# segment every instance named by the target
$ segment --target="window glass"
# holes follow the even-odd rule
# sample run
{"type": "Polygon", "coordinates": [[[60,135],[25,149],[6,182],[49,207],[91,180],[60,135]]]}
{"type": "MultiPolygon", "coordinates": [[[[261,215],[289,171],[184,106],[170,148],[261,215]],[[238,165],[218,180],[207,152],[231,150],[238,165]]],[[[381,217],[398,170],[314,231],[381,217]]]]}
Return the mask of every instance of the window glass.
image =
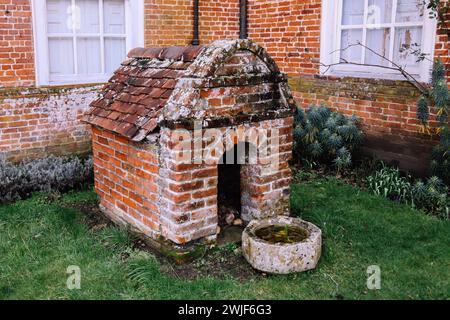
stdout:
{"type": "Polygon", "coordinates": [[[419,22],[423,21],[424,15],[424,9],[425,9],[423,0],[398,0],[397,3],[396,22],[419,22]]]}
{"type": "Polygon", "coordinates": [[[417,54],[422,52],[422,43],[424,7],[422,0],[399,0],[395,2],[391,0],[342,0],[342,23],[339,27],[341,36],[339,49],[341,62],[347,62],[355,64],[365,64],[385,66],[392,66],[392,62],[408,67],[417,66],[417,54]]]}
{"type": "Polygon", "coordinates": [[[50,38],[49,41],[49,59],[50,75],[63,75],[74,74],[73,52],[73,43],[72,39],[68,38],[50,38]]]}
{"type": "Polygon", "coordinates": [[[51,82],[63,81],[65,75],[69,79],[101,77],[106,77],[112,73],[126,57],[126,38],[125,0],[46,0],[48,53],[49,57],[49,74],[51,82]]]}
{"type": "Polygon", "coordinates": [[[390,35],[390,28],[382,28],[380,29],[375,29],[367,30],[367,35],[366,46],[372,50],[366,50],[365,63],[375,65],[388,66],[388,61],[379,56],[389,57],[390,35]]]}
{"type": "Polygon", "coordinates": [[[116,38],[105,38],[105,55],[106,73],[112,73],[122,61],[124,56],[126,55],[126,45],[124,39],[116,38]]]}
{"type": "Polygon", "coordinates": [[[367,24],[372,24],[376,25],[377,24],[390,23],[392,19],[392,7],[393,3],[392,0],[369,0],[368,5],[367,24]]]}
{"type": "Polygon", "coordinates": [[[60,33],[72,33],[72,30],[70,29],[69,12],[71,4],[71,0],[47,0],[47,31],[49,34],[60,33]]]}
{"type": "Polygon", "coordinates": [[[395,32],[394,51],[394,62],[400,65],[405,67],[409,67],[413,66],[417,64],[417,56],[413,54],[416,51],[421,49],[422,27],[406,27],[404,28],[397,28],[395,32]]]}
{"type": "Polygon", "coordinates": [[[125,11],[124,4],[123,0],[104,0],[104,27],[105,33],[112,34],[120,34],[125,33],[125,11]]]}
{"type": "Polygon", "coordinates": [[[362,50],[360,46],[351,46],[362,42],[362,35],[363,33],[361,29],[350,29],[348,30],[343,30],[341,40],[341,48],[346,50],[341,51],[341,60],[349,62],[361,63],[361,58],[362,50]]]}
{"type": "Polygon", "coordinates": [[[358,25],[363,24],[364,20],[364,1],[344,0],[343,1],[343,5],[342,24],[345,25],[358,25]]]}

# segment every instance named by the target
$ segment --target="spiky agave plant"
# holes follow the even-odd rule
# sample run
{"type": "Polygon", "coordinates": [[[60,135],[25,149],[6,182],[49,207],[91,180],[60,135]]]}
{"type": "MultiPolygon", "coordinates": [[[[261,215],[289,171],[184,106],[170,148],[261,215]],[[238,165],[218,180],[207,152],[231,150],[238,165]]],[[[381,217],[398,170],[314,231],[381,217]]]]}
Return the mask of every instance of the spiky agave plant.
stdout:
{"type": "Polygon", "coordinates": [[[340,113],[334,112],[323,106],[319,106],[312,105],[306,112],[301,109],[298,110],[295,119],[295,128],[294,132],[295,150],[298,159],[309,163],[321,162],[327,164],[333,164],[340,170],[350,166],[352,162],[352,152],[358,147],[362,140],[362,133],[356,125],[357,121],[357,117],[347,117],[340,113]]]}

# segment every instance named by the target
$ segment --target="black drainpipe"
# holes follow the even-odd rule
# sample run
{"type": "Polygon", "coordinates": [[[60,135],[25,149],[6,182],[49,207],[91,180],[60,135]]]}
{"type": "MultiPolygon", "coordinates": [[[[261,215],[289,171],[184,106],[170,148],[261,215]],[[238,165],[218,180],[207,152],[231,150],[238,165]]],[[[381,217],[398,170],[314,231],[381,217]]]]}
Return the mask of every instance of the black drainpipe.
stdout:
{"type": "MultiPolygon", "coordinates": [[[[242,39],[247,39],[248,37],[248,32],[247,9],[247,0],[239,0],[240,4],[240,20],[239,24],[240,24],[239,38],[242,39]]],[[[194,0],[194,34],[192,42],[193,43],[191,44],[196,46],[200,44],[199,35],[199,0],[194,0]]]]}
{"type": "Polygon", "coordinates": [[[247,0],[239,0],[240,2],[240,31],[239,35],[240,39],[247,39],[248,37],[248,30],[247,11],[247,0]]]}
{"type": "Polygon", "coordinates": [[[199,0],[194,0],[194,34],[192,42],[192,45],[198,46],[200,44],[199,35],[199,0]]]}

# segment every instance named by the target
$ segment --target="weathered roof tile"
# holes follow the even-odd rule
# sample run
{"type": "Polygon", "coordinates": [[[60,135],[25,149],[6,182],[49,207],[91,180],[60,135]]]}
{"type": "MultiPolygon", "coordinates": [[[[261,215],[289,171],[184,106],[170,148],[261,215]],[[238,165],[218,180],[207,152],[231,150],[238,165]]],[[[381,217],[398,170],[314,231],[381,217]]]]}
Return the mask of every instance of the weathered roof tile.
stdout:
{"type": "Polygon", "coordinates": [[[150,132],[156,128],[158,113],[172,93],[179,79],[183,77],[187,69],[204,48],[200,46],[151,48],[137,48],[130,51],[128,57],[114,73],[109,82],[103,89],[103,97],[91,103],[92,110],[87,115],[85,120],[90,123],[133,139],[133,135],[137,134],[137,139],[142,139],[150,132]]]}
{"type": "Polygon", "coordinates": [[[203,85],[203,80],[210,81],[221,61],[235,52],[243,49],[252,51],[268,64],[271,72],[280,73],[272,59],[260,47],[248,40],[230,40],[228,41],[217,41],[207,46],[198,46],[155,48],[137,48],[130,51],[128,57],[114,73],[101,92],[101,98],[91,103],[91,108],[83,120],[87,122],[126,137],[134,141],[141,141],[158,126],[158,121],[169,98],[177,103],[172,103],[174,112],[168,118],[173,119],[184,116],[176,111],[178,105],[187,106],[193,102],[194,91],[190,92],[191,88],[182,88],[175,90],[180,83],[180,79],[189,78],[188,83],[193,84],[198,87],[203,85]],[[171,97],[174,92],[179,92],[176,96],[171,97]]]}

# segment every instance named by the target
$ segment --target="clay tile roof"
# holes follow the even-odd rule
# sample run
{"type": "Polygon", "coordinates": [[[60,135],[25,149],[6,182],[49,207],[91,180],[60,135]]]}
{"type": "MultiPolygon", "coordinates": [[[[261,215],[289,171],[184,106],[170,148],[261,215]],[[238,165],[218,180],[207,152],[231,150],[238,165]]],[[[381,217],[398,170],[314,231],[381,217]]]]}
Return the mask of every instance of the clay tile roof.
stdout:
{"type": "MultiPolygon", "coordinates": [[[[91,108],[85,116],[84,121],[91,124],[119,134],[135,141],[141,141],[158,127],[158,121],[162,120],[164,107],[182,78],[207,78],[213,76],[216,68],[220,65],[220,61],[234,52],[244,49],[252,51],[272,67],[274,72],[278,72],[276,65],[263,49],[249,40],[223,40],[214,42],[207,46],[191,46],[183,47],[177,46],[161,48],[137,48],[130,51],[127,60],[123,62],[102,90],[98,99],[91,103],[91,108]]],[[[184,96],[179,94],[173,96],[173,100],[177,96],[184,96]]]]}
{"type": "Polygon", "coordinates": [[[140,141],[158,126],[156,118],[175,88],[179,79],[183,78],[184,74],[187,69],[204,48],[201,46],[190,46],[184,47],[150,48],[137,48],[130,51],[127,60],[116,71],[103,90],[98,99],[91,103],[91,109],[83,119],[88,123],[102,127],[136,141],[140,141]]]}

